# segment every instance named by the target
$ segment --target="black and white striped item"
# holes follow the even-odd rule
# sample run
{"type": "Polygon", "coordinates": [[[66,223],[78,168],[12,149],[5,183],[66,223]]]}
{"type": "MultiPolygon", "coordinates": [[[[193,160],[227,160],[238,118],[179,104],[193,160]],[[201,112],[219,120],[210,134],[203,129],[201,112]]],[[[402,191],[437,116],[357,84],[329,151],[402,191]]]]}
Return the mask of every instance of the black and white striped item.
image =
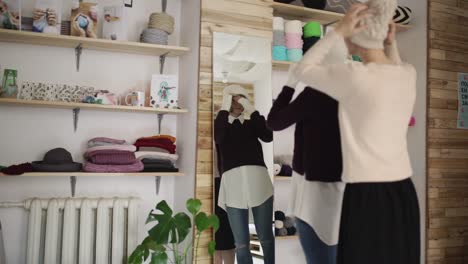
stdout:
{"type": "Polygon", "coordinates": [[[394,16],[393,19],[394,22],[398,24],[401,24],[406,25],[410,23],[412,19],[412,11],[409,7],[403,6],[398,6],[394,16]]]}

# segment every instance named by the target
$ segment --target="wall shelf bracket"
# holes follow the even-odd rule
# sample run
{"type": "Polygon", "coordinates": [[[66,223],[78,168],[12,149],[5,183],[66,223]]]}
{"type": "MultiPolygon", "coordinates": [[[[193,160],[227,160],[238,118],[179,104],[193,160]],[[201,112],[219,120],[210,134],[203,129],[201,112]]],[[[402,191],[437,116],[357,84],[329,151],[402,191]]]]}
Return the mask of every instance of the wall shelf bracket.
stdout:
{"type": "Polygon", "coordinates": [[[75,176],[70,176],[70,180],[71,196],[74,197],[75,197],[76,185],[77,181],[77,177],[75,176]]]}
{"type": "Polygon", "coordinates": [[[160,188],[161,182],[161,178],[163,177],[159,176],[155,176],[155,185],[156,195],[159,195],[160,188]]]}
{"type": "Polygon", "coordinates": [[[73,120],[74,132],[76,132],[78,127],[79,116],[80,112],[80,108],[74,108],[73,111],[73,120]]]}
{"type": "Polygon", "coordinates": [[[75,49],[76,63],[76,71],[79,72],[80,70],[80,61],[82,53],[83,47],[81,42],[75,49]]]}
{"type": "Polygon", "coordinates": [[[167,56],[169,53],[170,52],[166,52],[166,53],[161,55],[160,57],[159,55],[159,67],[160,65],[159,70],[160,74],[163,74],[164,70],[165,61],[167,56]]]}

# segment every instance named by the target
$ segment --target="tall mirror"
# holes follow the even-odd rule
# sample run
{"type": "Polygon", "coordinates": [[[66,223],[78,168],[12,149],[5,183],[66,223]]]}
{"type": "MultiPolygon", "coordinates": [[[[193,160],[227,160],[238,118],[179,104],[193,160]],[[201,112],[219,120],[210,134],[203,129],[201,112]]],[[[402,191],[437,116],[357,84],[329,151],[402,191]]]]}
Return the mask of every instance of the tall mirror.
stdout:
{"type": "Polygon", "coordinates": [[[216,247],[215,263],[233,264],[235,255],[238,264],[249,263],[258,263],[274,263],[274,255],[275,241],[272,227],[273,211],[273,186],[272,182],[273,168],[273,132],[267,127],[265,117],[272,106],[271,77],[271,40],[263,38],[235,35],[223,33],[213,33],[213,115],[214,154],[215,200],[215,211],[220,219],[220,229],[215,233],[216,247]],[[261,254],[252,254],[250,249],[251,239],[262,246],[258,249],[261,254]]]}

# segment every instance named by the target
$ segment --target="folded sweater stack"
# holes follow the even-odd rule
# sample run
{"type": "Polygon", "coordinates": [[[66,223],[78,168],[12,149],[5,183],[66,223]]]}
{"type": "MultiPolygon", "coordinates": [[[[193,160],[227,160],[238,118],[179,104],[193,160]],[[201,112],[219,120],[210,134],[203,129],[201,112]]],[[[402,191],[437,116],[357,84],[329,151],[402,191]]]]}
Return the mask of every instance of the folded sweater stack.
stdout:
{"type": "Polygon", "coordinates": [[[137,150],[135,153],[137,159],[141,160],[144,166],[143,172],[178,172],[179,170],[175,167],[175,163],[178,159],[178,155],[176,153],[176,138],[168,135],[160,135],[156,136],[139,138],[134,144],[137,150]]]}
{"type": "Polygon", "coordinates": [[[137,172],[142,171],[144,167],[142,162],[135,157],[136,147],[128,144],[123,140],[101,137],[90,139],[88,143],[88,148],[84,156],[87,161],[84,166],[84,171],[89,172],[98,172],[102,173],[111,172],[121,173],[128,172],[137,172]]]}

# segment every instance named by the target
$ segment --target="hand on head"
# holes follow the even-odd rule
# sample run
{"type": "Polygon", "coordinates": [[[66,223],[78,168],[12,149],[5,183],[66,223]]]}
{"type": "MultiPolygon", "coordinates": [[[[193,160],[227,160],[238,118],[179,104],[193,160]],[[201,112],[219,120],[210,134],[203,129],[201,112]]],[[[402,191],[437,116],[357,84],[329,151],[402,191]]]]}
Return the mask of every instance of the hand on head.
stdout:
{"type": "Polygon", "coordinates": [[[368,6],[365,4],[354,4],[348,11],[343,18],[339,23],[335,30],[337,33],[341,34],[344,38],[348,38],[352,36],[357,34],[366,29],[366,24],[362,23],[364,19],[371,17],[373,14],[368,10],[368,6]]]}
{"type": "Polygon", "coordinates": [[[396,25],[393,21],[389,26],[389,30],[388,35],[384,43],[384,44],[389,46],[394,44],[396,37],[396,25]]]}

